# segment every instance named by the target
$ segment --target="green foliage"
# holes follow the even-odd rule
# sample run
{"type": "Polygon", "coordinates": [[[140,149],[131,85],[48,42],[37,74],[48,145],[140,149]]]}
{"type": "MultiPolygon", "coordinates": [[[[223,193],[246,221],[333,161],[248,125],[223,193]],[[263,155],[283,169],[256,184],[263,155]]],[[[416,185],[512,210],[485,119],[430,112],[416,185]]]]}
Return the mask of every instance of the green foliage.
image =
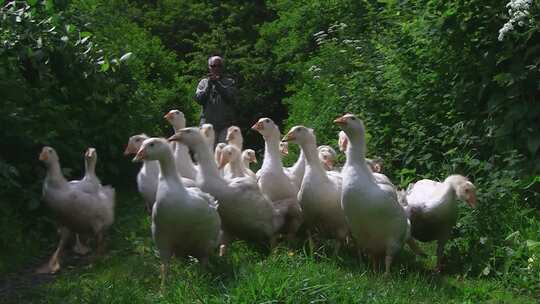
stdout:
{"type": "Polygon", "coordinates": [[[528,208],[538,208],[538,187],[524,192],[524,182],[540,169],[538,143],[540,128],[540,105],[537,101],[539,76],[537,67],[540,27],[537,1],[531,8],[532,21],[527,26],[516,29],[503,42],[496,39],[504,21],[505,6],[481,0],[458,2],[434,1],[396,1],[362,2],[354,9],[345,1],[334,10],[320,19],[312,15],[311,5],[319,5],[317,0],[306,4],[292,4],[286,1],[276,1],[274,8],[279,18],[262,26],[262,38],[272,46],[274,57],[283,60],[284,72],[294,71],[287,87],[290,96],[285,100],[289,107],[288,128],[299,123],[315,128],[319,143],[336,145],[338,129],[332,124],[334,118],[346,112],[358,113],[365,120],[368,134],[368,155],[382,157],[385,162],[385,173],[401,187],[421,178],[442,179],[453,172],[469,176],[479,189],[480,208],[472,213],[464,208],[450,248],[452,264],[468,275],[512,277],[509,283],[521,290],[537,290],[539,282],[537,272],[523,269],[536,269],[538,252],[535,246],[525,246],[538,242],[538,212],[528,208]],[[520,232],[520,242],[510,244],[505,238],[515,232],[520,232]],[[505,254],[511,247],[515,254],[505,254]]]}

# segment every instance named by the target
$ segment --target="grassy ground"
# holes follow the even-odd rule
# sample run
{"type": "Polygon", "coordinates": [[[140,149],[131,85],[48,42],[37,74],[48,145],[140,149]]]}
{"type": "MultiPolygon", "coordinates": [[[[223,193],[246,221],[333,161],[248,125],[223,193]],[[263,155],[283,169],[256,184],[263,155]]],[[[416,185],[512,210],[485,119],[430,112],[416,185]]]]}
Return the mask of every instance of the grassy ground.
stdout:
{"type": "MultiPolygon", "coordinates": [[[[535,299],[514,293],[504,288],[500,281],[464,277],[458,274],[439,276],[431,273],[434,259],[416,260],[406,248],[396,261],[391,278],[382,278],[381,273],[375,273],[357,260],[352,252],[344,251],[337,258],[331,254],[332,248],[322,245],[313,254],[307,253],[303,246],[293,249],[278,247],[268,255],[242,242],[235,242],[226,258],[212,258],[209,269],[203,270],[195,260],[175,260],[165,290],[159,291],[159,262],[150,235],[150,221],[143,211],[141,200],[136,195],[123,193],[119,198],[116,222],[109,232],[107,253],[103,258],[68,259],[65,267],[57,276],[48,276],[46,282],[27,272],[21,272],[22,279],[37,282],[26,288],[12,292],[4,301],[15,303],[269,303],[498,303],[537,303],[535,299]]],[[[433,247],[425,247],[427,251],[433,254],[433,247]]],[[[69,250],[67,256],[74,256],[69,250]]]]}

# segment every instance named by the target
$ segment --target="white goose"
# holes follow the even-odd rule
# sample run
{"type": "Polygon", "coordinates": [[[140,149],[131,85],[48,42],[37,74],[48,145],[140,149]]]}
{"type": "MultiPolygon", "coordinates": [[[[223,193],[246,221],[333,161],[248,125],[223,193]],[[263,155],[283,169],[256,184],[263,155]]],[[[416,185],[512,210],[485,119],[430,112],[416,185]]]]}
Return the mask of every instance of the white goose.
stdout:
{"type": "Polygon", "coordinates": [[[327,145],[322,145],[318,147],[317,146],[318,156],[320,161],[326,171],[332,171],[335,169],[334,166],[337,155],[336,151],[331,147],[327,145]]]}
{"type": "Polygon", "coordinates": [[[242,151],[242,160],[244,164],[244,166],[248,172],[249,175],[255,175],[255,174],[250,168],[250,164],[253,163],[258,163],[255,151],[252,149],[244,149],[246,150],[242,151]]]}
{"type": "MultiPolygon", "coordinates": [[[[83,191],[89,193],[95,193],[102,188],[101,182],[95,173],[95,169],[97,161],[97,153],[95,148],[89,147],[84,154],[85,174],[82,180],[72,181],[68,182],[73,185],[74,185],[83,191]]],[[[76,236],[75,244],[73,250],[77,253],[81,255],[85,255],[91,250],[80,240],[80,236],[78,233],[74,235],[76,236]]]]}
{"type": "Polygon", "coordinates": [[[229,164],[231,178],[244,177],[251,177],[256,182],[256,177],[254,173],[250,170],[246,168],[242,159],[242,155],[240,151],[236,146],[229,144],[222,149],[221,156],[218,166],[218,169],[221,169],[225,167],[225,165],[229,164]]]}
{"type": "Polygon", "coordinates": [[[243,148],[243,138],[242,133],[240,128],[236,126],[231,126],[227,129],[226,140],[227,144],[230,144],[236,146],[241,152],[243,148]]]}
{"type": "MultiPolygon", "coordinates": [[[[200,176],[197,180],[200,189],[213,195],[219,202],[218,211],[220,215],[224,232],[224,243],[226,244],[231,236],[250,241],[269,241],[272,247],[275,241],[275,234],[283,224],[283,216],[279,211],[274,209],[271,203],[262,195],[256,182],[251,178],[236,178],[229,182],[219,175],[217,166],[213,156],[207,148],[203,137],[197,128],[184,128],[168,139],[172,141],[177,141],[190,147],[194,152],[200,164],[200,176]]],[[[223,246],[220,255],[224,254],[223,246]]]]}
{"type": "MultiPolygon", "coordinates": [[[[306,167],[298,197],[304,216],[304,222],[309,232],[315,230],[320,231],[322,235],[333,238],[344,243],[349,233],[349,231],[340,202],[341,196],[341,189],[342,179],[337,175],[330,175],[323,167],[319,159],[316,144],[316,137],[312,129],[309,129],[303,126],[294,126],[282,140],[299,144],[306,158],[306,167]]],[[[339,251],[340,244],[339,242],[334,250],[339,251]]]]}
{"type": "Polygon", "coordinates": [[[476,208],[477,205],[475,187],[467,178],[461,175],[450,175],[442,183],[427,179],[424,179],[409,185],[406,194],[407,205],[404,207],[411,222],[411,234],[413,238],[423,242],[437,241],[437,272],[442,270],[444,247],[451,235],[451,232],[457,220],[458,212],[456,201],[461,200],[467,202],[471,208],[476,208]]]}
{"type": "MultiPolygon", "coordinates": [[[[200,128],[210,150],[210,151],[214,151],[215,141],[216,139],[215,130],[212,124],[208,123],[204,123],[200,128]]],[[[184,128],[185,126],[181,127],[184,128]]]]}
{"type": "MultiPolygon", "coordinates": [[[[144,160],[142,165],[137,175],[137,188],[145,203],[145,207],[148,214],[151,215],[153,205],[155,201],[160,170],[158,161],[148,160],[144,160]]],[[[146,134],[139,134],[130,137],[124,152],[124,155],[136,154],[144,141],[149,138],[146,134]]],[[[192,179],[181,177],[183,184],[187,187],[195,187],[196,185],[192,179]]]]}
{"type": "Polygon", "coordinates": [[[115,190],[109,186],[103,186],[95,192],[90,193],[83,191],[75,184],[68,182],[62,174],[58,155],[54,149],[46,146],[41,151],[39,158],[47,166],[47,173],[43,185],[43,199],[47,206],[51,209],[55,216],[59,225],[60,240],[57,248],[49,260],[46,264],[37,269],[37,273],[56,273],[60,268],[60,259],[71,232],[82,234],[86,234],[93,233],[96,237],[97,248],[96,252],[101,255],[104,250],[104,231],[114,222],[115,190]]]}
{"type": "MultiPolygon", "coordinates": [[[[173,144],[173,150],[175,161],[175,165],[179,174],[183,177],[195,180],[197,173],[197,169],[193,162],[189,153],[189,149],[185,145],[177,144],[173,144]]],[[[168,112],[164,117],[171,125],[175,132],[186,127],[186,122],[184,114],[180,110],[173,109],[168,112]]]]}
{"type": "Polygon", "coordinates": [[[217,248],[221,222],[217,210],[217,204],[212,196],[197,189],[184,187],[175,168],[173,155],[170,145],[166,140],[159,138],[146,139],[133,160],[136,161],[147,160],[159,162],[161,173],[159,180],[156,199],[152,212],[152,236],[157,246],[162,264],[161,270],[162,280],[161,286],[163,287],[165,282],[171,257],[174,253],[178,257],[184,257],[190,255],[198,258],[203,265],[207,264],[210,253],[217,248]]]}
{"type": "MultiPolygon", "coordinates": [[[[241,151],[242,151],[243,145],[243,138],[240,127],[235,126],[230,126],[227,130],[225,141],[228,145],[233,145],[241,151]]],[[[235,174],[232,173],[231,164],[227,163],[225,167],[222,168],[223,172],[225,178],[229,179],[233,178],[235,174]]]]}
{"type": "MultiPolygon", "coordinates": [[[[216,165],[220,165],[219,164],[221,158],[221,154],[223,149],[227,144],[225,143],[218,143],[215,148],[214,154],[214,158],[216,165]]],[[[224,178],[224,174],[223,169],[219,169],[218,171],[220,176],[224,178]]]]}
{"type": "Polygon", "coordinates": [[[285,174],[279,149],[280,137],[280,132],[278,126],[269,118],[261,118],[251,127],[263,136],[265,142],[265,150],[263,163],[261,168],[257,173],[258,184],[262,193],[274,203],[278,201],[288,201],[287,211],[286,230],[289,240],[293,238],[302,223],[302,209],[298,201],[297,195],[299,190],[289,177],[285,174]]]}
{"type": "MultiPolygon", "coordinates": [[[[160,171],[158,161],[144,161],[137,175],[137,188],[145,203],[146,211],[151,214],[156,195],[158,182],[158,178],[160,171]]],[[[136,154],[144,141],[149,138],[146,134],[137,134],[139,135],[134,135],[129,138],[128,143],[124,151],[124,155],[136,154]]]]}
{"type": "Polygon", "coordinates": [[[404,211],[398,201],[395,187],[384,183],[378,183],[366,162],[365,157],[366,153],[365,130],[363,122],[352,114],[347,114],[333,121],[346,132],[349,142],[346,153],[347,159],[342,171],[343,178],[342,201],[342,206],[353,236],[359,249],[363,249],[366,253],[370,254],[374,265],[379,257],[385,256],[385,275],[389,274],[393,259],[410,235],[410,224],[404,211]]]}

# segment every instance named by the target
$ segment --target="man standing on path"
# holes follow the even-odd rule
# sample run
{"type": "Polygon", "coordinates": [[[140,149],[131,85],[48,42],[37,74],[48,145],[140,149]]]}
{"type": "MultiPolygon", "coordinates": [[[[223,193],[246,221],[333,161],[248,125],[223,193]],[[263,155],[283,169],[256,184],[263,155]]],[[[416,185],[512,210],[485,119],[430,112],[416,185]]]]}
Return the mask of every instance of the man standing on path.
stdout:
{"type": "Polygon", "coordinates": [[[218,56],[213,56],[208,59],[209,74],[205,78],[201,79],[197,87],[196,92],[195,99],[203,108],[200,124],[209,123],[214,126],[216,137],[216,143],[224,142],[226,137],[227,128],[236,123],[236,117],[234,108],[236,100],[236,94],[235,81],[231,78],[227,77],[222,74],[223,68],[223,59],[218,56]]]}

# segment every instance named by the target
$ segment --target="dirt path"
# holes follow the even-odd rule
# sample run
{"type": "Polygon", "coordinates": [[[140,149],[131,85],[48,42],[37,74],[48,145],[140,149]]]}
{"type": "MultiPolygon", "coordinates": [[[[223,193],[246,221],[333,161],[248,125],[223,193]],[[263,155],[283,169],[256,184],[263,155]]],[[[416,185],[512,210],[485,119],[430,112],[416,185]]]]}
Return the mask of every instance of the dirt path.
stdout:
{"type": "MultiPolygon", "coordinates": [[[[36,274],[35,271],[38,267],[46,262],[55,248],[51,248],[46,252],[44,252],[38,256],[34,257],[24,268],[18,271],[10,273],[0,279],[0,303],[24,303],[24,298],[30,291],[34,291],[41,285],[49,283],[53,281],[57,278],[58,274],[36,274]]],[[[90,264],[92,260],[92,254],[85,256],[76,255],[72,250],[67,250],[62,261],[62,269],[59,273],[90,264]]]]}

